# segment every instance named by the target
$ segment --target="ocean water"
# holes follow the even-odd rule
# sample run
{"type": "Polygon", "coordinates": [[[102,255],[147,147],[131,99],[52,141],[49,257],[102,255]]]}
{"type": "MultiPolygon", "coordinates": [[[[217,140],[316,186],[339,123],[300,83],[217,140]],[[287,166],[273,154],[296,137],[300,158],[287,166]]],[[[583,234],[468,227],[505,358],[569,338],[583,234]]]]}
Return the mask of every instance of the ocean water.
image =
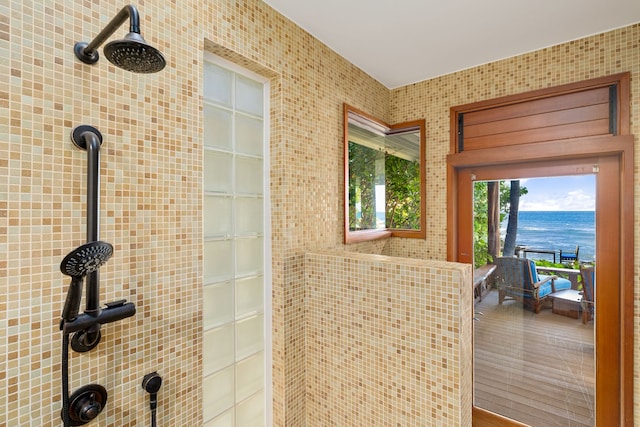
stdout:
{"type": "MultiPolygon", "coordinates": [[[[518,219],[518,230],[516,244],[521,246],[556,251],[557,262],[559,262],[559,250],[568,251],[574,251],[577,244],[579,248],[579,261],[593,261],[595,257],[595,211],[520,211],[518,219]]],[[[526,258],[552,260],[552,254],[542,254],[528,253],[526,258]]],[[[501,234],[504,239],[506,233],[507,218],[501,225],[501,234]]]]}

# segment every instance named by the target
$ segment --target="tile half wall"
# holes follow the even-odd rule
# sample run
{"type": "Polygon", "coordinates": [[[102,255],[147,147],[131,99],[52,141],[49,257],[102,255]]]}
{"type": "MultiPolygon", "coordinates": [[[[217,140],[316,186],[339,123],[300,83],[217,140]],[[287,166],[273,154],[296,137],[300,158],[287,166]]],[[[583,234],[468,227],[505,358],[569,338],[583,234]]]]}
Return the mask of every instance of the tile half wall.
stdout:
{"type": "Polygon", "coordinates": [[[470,265],[337,251],[307,253],[305,257],[306,323],[306,392],[307,425],[332,425],[349,426],[446,425],[471,426],[471,347],[472,298],[470,282],[471,270],[470,265]]]}

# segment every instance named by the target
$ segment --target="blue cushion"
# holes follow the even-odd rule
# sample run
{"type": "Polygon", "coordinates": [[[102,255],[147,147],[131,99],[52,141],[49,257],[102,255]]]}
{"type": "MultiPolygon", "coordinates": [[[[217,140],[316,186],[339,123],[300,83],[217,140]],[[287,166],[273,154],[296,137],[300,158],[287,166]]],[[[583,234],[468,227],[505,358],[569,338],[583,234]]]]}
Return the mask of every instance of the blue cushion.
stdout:
{"type": "MultiPolygon", "coordinates": [[[[553,281],[554,283],[555,291],[557,292],[562,290],[571,289],[571,282],[567,279],[562,278],[558,278],[553,281]]],[[[545,283],[539,287],[539,299],[551,293],[553,289],[551,285],[551,281],[545,283]]],[[[543,280],[550,276],[544,275],[538,275],[539,280],[543,280]]]]}

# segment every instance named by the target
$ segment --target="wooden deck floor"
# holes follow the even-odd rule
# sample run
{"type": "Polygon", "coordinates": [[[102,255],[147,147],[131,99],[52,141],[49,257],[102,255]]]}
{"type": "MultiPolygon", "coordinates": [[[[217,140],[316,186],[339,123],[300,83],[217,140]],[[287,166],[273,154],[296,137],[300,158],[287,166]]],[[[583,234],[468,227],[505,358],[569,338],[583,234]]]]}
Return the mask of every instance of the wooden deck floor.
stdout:
{"type": "Polygon", "coordinates": [[[595,422],[594,375],[594,337],[593,320],[585,325],[579,320],[552,313],[550,308],[543,308],[539,314],[524,310],[521,304],[513,301],[497,304],[497,291],[493,290],[475,306],[476,316],[479,320],[474,322],[474,405],[492,411],[535,427],[560,426],[593,426],[595,422]]]}

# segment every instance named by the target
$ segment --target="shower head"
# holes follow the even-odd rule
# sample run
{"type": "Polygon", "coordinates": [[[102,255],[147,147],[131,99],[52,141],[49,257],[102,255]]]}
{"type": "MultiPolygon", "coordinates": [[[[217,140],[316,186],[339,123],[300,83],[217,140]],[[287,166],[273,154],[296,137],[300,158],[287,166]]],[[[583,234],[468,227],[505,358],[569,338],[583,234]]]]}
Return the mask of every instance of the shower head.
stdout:
{"type": "Polygon", "coordinates": [[[161,52],[157,49],[147,44],[140,34],[131,31],[124,39],[113,41],[104,46],[104,53],[107,59],[119,68],[136,73],[153,73],[161,70],[165,67],[166,62],[161,52]]]}
{"type": "Polygon", "coordinates": [[[62,273],[72,277],[61,316],[63,321],[70,322],[74,320],[78,315],[80,303],[82,295],[82,287],[83,277],[97,270],[101,266],[106,263],[113,253],[113,248],[111,244],[100,241],[95,241],[83,245],[77,248],[66,256],[63,260],[60,267],[62,273]]]}
{"type": "Polygon", "coordinates": [[[93,241],[80,246],[66,256],[62,262],[60,268],[63,274],[73,277],[83,277],[98,270],[101,266],[109,260],[113,253],[113,246],[107,242],[99,241],[93,241]]]}
{"type": "Polygon", "coordinates": [[[138,10],[132,4],[124,7],[98,35],[91,43],[77,42],[74,47],[74,51],[78,59],[87,64],[95,64],[99,58],[97,48],[122,25],[126,18],[130,17],[130,25],[129,32],[124,39],[110,42],[104,47],[104,52],[107,59],[119,68],[138,73],[152,73],[160,71],[166,66],[166,62],[161,52],[148,44],[140,34],[138,10]]]}

